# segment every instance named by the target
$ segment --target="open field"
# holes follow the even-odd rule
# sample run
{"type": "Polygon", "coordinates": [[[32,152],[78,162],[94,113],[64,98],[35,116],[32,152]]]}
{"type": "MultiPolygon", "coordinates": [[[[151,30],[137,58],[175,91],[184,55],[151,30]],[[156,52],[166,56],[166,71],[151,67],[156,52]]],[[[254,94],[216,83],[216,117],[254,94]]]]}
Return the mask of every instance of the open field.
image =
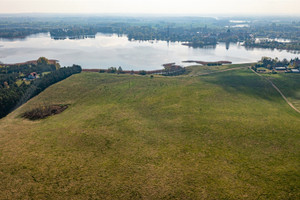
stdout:
{"type": "Polygon", "coordinates": [[[189,76],[196,76],[203,75],[211,73],[218,73],[225,70],[228,70],[240,68],[248,68],[253,63],[246,63],[244,64],[233,64],[223,65],[217,66],[219,65],[213,66],[209,66],[203,65],[205,66],[199,65],[195,65],[187,67],[187,72],[189,76]]]}
{"type": "Polygon", "coordinates": [[[284,73],[280,73],[278,74],[264,74],[263,76],[267,78],[277,85],[277,86],[287,97],[292,104],[299,110],[300,110],[300,90],[296,88],[299,88],[300,78],[300,74],[284,73]]]}
{"type": "MultiPolygon", "coordinates": [[[[203,76],[196,76],[210,70],[195,66],[190,71],[193,76],[170,77],[104,74],[87,72],[75,75],[52,86],[6,117],[0,120],[0,199],[298,199],[300,194],[300,135],[300,115],[290,108],[269,83],[246,68],[203,76]],[[20,118],[20,114],[37,106],[51,104],[70,104],[69,108],[62,113],[39,121],[31,121],[20,118]]],[[[293,103],[299,107],[300,77],[286,74],[272,75],[272,80],[293,103]]]]}

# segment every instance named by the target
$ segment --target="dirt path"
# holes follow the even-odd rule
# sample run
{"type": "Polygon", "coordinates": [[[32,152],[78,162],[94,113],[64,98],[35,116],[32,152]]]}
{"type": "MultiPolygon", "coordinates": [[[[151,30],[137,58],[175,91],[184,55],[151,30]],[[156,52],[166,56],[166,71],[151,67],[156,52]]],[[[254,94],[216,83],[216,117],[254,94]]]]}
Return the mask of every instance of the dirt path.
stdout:
{"type": "Polygon", "coordinates": [[[277,90],[278,94],[279,93],[289,106],[297,112],[300,113],[300,111],[292,104],[280,90],[272,81],[264,77],[256,72],[252,69],[250,68],[252,72],[253,72],[257,75],[268,81],[273,87],[273,88],[277,90]]]}
{"type": "Polygon", "coordinates": [[[300,113],[300,112],[286,97],[274,83],[270,80],[266,78],[259,74],[249,67],[238,67],[234,68],[231,68],[223,70],[211,72],[203,73],[195,75],[190,75],[193,76],[202,76],[211,74],[224,72],[234,70],[246,68],[248,68],[257,75],[268,81],[272,86],[282,97],[291,108],[297,112],[300,113]]]}

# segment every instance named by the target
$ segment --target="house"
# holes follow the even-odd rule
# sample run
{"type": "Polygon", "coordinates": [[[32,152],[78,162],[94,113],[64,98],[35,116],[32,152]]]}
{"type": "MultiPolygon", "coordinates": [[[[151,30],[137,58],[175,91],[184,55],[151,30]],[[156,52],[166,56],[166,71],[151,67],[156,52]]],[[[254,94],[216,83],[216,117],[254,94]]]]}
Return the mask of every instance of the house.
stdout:
{"type": "Polygon", "coordinates": [[[275,67],[275,69],[279,71],[286,70],[288,68],[284,67],[275,67]]]}
{"type": "Polygon", "coordinates": [[[294,73],[300,73],[300,69],[291,69],[291,72],[294,73]]]}
{"type": "Polygon", "coordinates": [[[35,72],[30,73],[27,77],[27,78],[31,80],[34,79],[38,78],[38,74],[35,72]]]}

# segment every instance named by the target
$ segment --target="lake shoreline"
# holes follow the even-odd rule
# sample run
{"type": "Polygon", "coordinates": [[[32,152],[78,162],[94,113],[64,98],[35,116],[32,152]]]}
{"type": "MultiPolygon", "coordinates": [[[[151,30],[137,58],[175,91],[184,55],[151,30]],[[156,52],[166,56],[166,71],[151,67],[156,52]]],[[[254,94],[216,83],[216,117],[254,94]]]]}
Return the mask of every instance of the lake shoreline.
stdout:
{"type": "Polygon", "coordinates": [[[107,69],[110,67],[122,67],[123,70],[131,70],[135,71],[144,70],[148,71],[161,69],[163,63],[176,62],[178,65],[187,66],[183,61],[191,60],[196,61],[215,61],[217,60],[230,61],[235,64],[255,62],[264,56],[281,59],[285,58],[290,59],[295,58],[297,55],[284,51],[260,49],[246,49],[245,47],[235,43],[228,46],[224,43],[220,43],[214,48],[194,48],[183,45],[179,42],[153,41],[129,41],[127,36],[112,34],[97,34],[95,38],[90,38],[74,40],[69,39],[61,40],[55,40],[51,39],[50,34],[40,34],[32,35],[24,40],[9,41],[7,40],[0,40],[0,62],[10,64],[21,63],[27,60],[33,60],[42,56],[53,59],[59,60],[61,66],[71,66],[78,63],[84,69],[107,69]]]}

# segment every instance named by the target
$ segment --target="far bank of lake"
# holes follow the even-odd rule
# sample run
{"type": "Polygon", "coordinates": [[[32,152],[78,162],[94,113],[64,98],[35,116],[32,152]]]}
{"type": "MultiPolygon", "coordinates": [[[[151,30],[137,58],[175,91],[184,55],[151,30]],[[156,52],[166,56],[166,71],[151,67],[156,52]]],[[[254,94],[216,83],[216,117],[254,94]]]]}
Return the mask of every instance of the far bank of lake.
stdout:
{"type": "Polygon", "coordinates": [[[215,61],[224,60],[233,62],[234,64],[241,63],[255,62],[261,59],[262,55],[274,58],[277,57],[281,59],[285,58],[290,59],[300,55],[283,50],[259,49],[260,48],[248,49],[239,44],[230,44],[220,43],[214,47],[196,48],[185,46],[178,42],[154,41],[129,41],[126,36],[119,36],[115,34],[110,35],[98,33],[95,38],[57,40],[51,39],[49,32],[48,34],[40,34],[32,35],[24,39],[10,40],[0,39],[0,61],[4,63],[14,63],[23,62],[29,60],[34,60],[42,56],[44,56],[50,59],[55,59],[59,60],[62,66],[69,66],[73,64],[80,64],[84,69],[97,68],[105,69],[112,66],[117,67],[121,66],[125,70],[153,70],[162,68],[162,64],[174,62],[184,65],[191,65],[181,61],[188,60],[215,61]]]}

